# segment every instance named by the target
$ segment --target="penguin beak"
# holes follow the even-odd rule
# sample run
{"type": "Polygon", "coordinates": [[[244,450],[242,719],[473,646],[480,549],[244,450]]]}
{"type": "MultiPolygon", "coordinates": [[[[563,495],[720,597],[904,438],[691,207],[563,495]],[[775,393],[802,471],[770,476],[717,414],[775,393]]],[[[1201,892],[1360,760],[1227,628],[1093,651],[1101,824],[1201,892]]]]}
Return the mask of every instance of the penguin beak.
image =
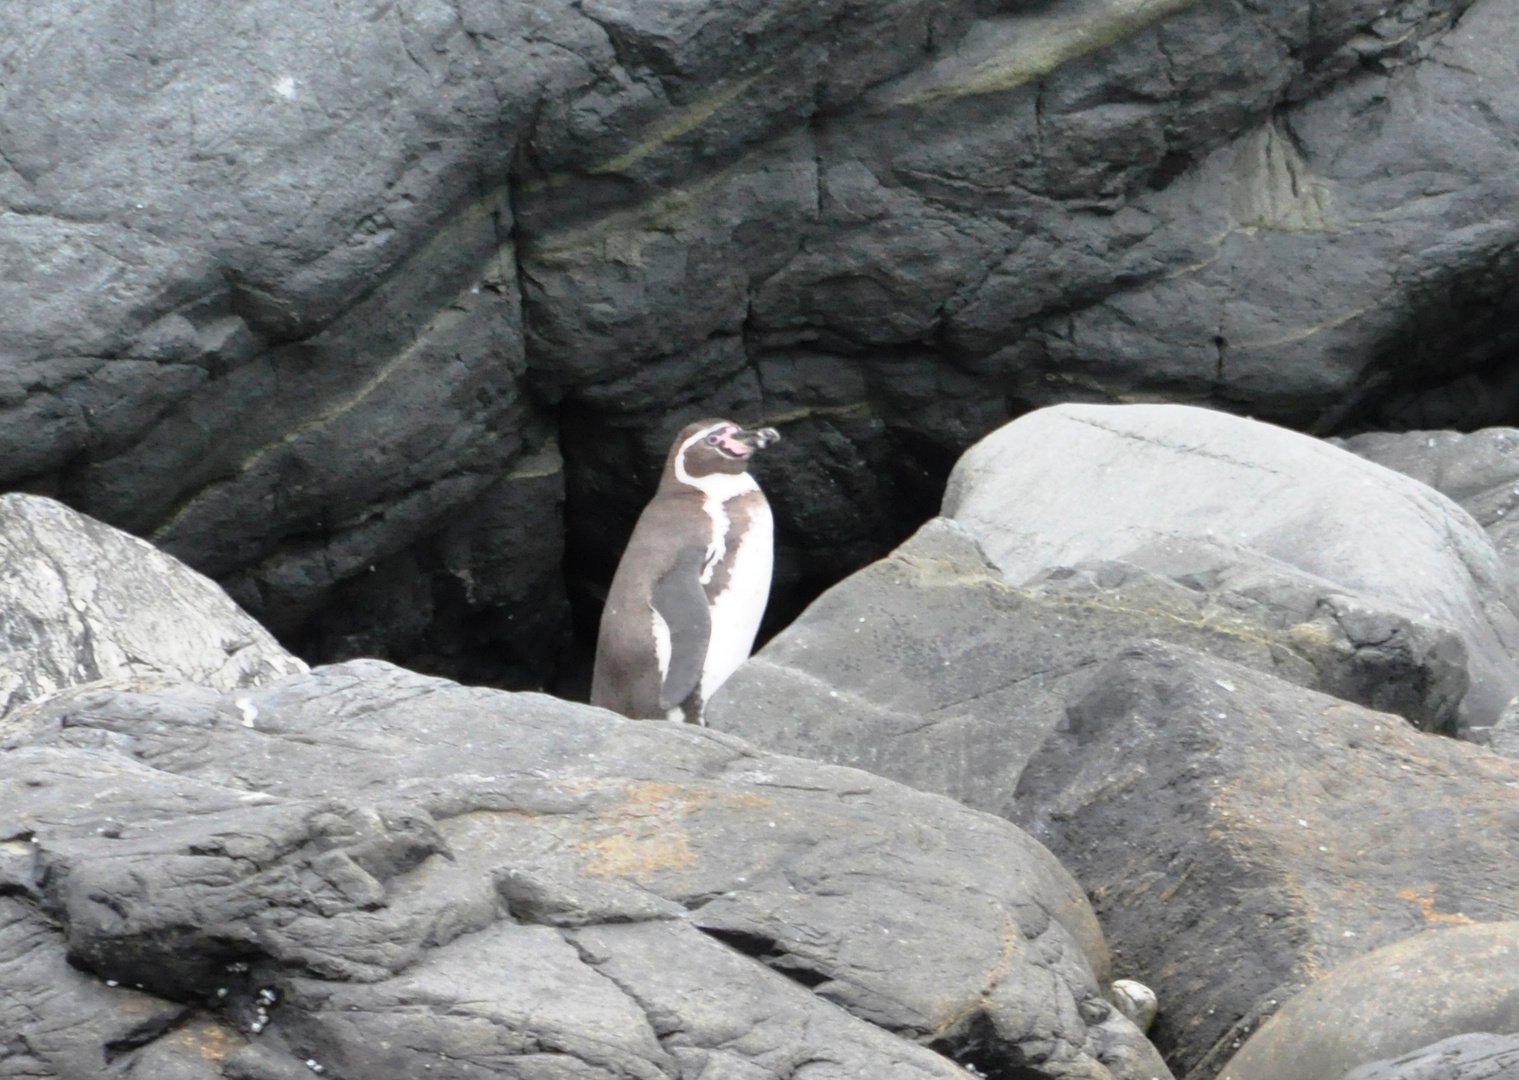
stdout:
{"type": "Polygon", "coordinates": [[[740,457],[745,457],[757,450],[763,449],[780,441],[781,436],[775,429],[766,427],[752,430],[734,430],[728,434],[729,449],[740,457]]]}

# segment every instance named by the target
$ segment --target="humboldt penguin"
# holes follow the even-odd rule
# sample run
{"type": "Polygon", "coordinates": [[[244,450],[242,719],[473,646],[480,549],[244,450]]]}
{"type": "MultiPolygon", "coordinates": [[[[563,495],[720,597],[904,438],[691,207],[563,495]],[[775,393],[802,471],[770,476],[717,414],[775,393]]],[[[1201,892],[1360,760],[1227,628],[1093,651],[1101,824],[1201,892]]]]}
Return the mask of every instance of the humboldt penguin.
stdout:
{"type": "Polygon", "coordinates": [[[590,702],[628,716],[705,724],[704,709],[714,692],[748,656],[768,600],[773,560],[773,520],[768,502],[748,469],[750,456],[781,438],[773,428],[746,430],[727,420],[707,419],[688,425],[677,436],[667,458],[657,492],[641,514],[616,571],[601,618],[590,702]]]}

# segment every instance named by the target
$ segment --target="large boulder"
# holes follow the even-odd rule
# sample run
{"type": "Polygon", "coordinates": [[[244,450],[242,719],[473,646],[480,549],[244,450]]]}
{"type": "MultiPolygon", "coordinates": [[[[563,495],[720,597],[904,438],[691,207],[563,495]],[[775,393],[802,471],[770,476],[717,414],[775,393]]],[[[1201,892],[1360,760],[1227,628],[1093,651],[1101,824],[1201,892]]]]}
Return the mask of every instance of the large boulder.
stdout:
{"type": "Polygon", "coordinates": [[[1423,484],[1326,443],[1280,428],[1214,411],[1179,405],[1066,406],[1038,411],[1000,429],[967,452],[955,467],[944,500],[944,513],[969,529],[1010,583],[1023,583],[1046,569],[1097,560],[1121,559],[1177,578],[1189,573],[1204,590],[1209,576],[1264,558],[1285,571],[1329,582],[1365,602],[1455,629],[1466,643],[1471,684],[1461,710],[1469,726],[1488,728],[1519,689],[1519,620],[1508,569],[1479,524],[1456,504],[1423,484]]]}
{"type": "Polygon", "coordinates": [[[528,1075],[595,1075],[676,1076],[730,1068],[752,1076],[789,1076],[807,1059],[834,1062],[823,1075],[954,1076],[958,1059],[987,1073],[1106,1080],[1166,1075],[1155,1050],[1103,995],[1108,963],[1101,933],[1082,891],[1046,850],[1010,824],[861,772],[765,754],[729,736],[682,726],[632,721],[551,698],[461,687],[374,661],[356,661],[250,689],[78,687],[12,712],[1,728],[3,876],[15,977],[5,979],[23,1037],[60,1017],[38,996],[67,956],[66,1012],[86,1018],[72,1034],[31,1042],[33,1076],[95,1077],[105,1055],[145,1080],[177,1044],[159,1040],[188,1009],[202,1009],[226,1052],[252,1046],[287,1063],[311,1060],[338,1077],[484,1076],[504,1067],[528,1075]]]}
{"type": "MultiPolygon", "coordinates": [[[[1507,426],[1466,433],[1452,431],[1369,432],[1335,441],[1358,455],[1416,478],[1458,502],[1483,526],[1512,573],[1519,575],[1519,430],[1507,426]]],[[[1519,758],[1519,699],[1515,700],[1499,715],[1488,740],[1494,749],[1519,758]]]]}
{"type": "Polygon", "coordinates": [[[1519,1063],[1519,966],[1519,922],[1501,922],[1434,930],[1387,946],[1343,965],[1289,1002],[1256,1033],[1225,1068],[1219,1080],[1455,1080],[1507,1080],[1519,1063]],[[1509,1037],[1460,1038],[1471,1033],[1502,1033],[1509,1037]]]}
{"type": "Polygon", "coordinates": [[[1006,816],[1022,768],[1099,665],[1136,639],[1161,639],[1210,652],[1357,703],[1398,713],[1427,730],[1485,735],[1519,685],[1519,630],[1507,570],[1480,527],[1460,508],[1422,484],[1314,439],[1266,424],[1189,406],[1069,406],[1041,410],[1010,423],[968,451],[952,474],[943,511],[888,557],[834,586],[729,679],[708,708],[708,722],[777,750],[869,769],[1006,816]]]}
{"type": "Polygon", "coordinates": [[[1345,595],[1341,587],[1262,559],[1196,566],[1177,580],[1119,560],[1056,570],[1015,588],[990,564],[972,534],[951,519],[935,518],[888,556],[830,589],[729,679],[708,707],[708,723],[774,750],[866,769],[1004,816],[1014,815],[1013,794],[1025,764],[1064,716],[1066,705],[1082,695],[1095,669],[1138,639],[1162,639],[1212,653],[1361,704],[1398,712],[1422,727],[1450,731],[1467,684],[1465,649],[1455,631],[1345,595]]]}
{"type": "MultiPolygon", "coordinates": [[[[1302,988],[1368,951],[1432,927],[1519,919],[1519,834],[1512,829],[1519,764],[1479,746],[1417,731],[1398,717],[1361,708],[1222,659],[1175,646],[1147,642],[1106,664],[1025,770],[1016,797],[1020,821],[1055,852],[1089,892],[1114,952],[1116,969],[1153,987],[1162,1006],[1152,1034],[1177,1074],[1204,1080],[1217,1072],[1256,1026],[1302,988]]],[[[1376,1023],[1416,1041],[1382,1046],[1364,1062],[1457,1032],[1414,1022],[1428,1011],[1388,990],[1378,1001],[1397,1001],[1399,1014],[1376,1023]]],[[[1266,1080],[1300,1073],[1279,1071],[1285,1058],[1263,1048],[1252,1071],[1229,1070],[1231,1080],[1266,1080]]],[[[1354,1027],[1341,1009],[1319,1005],[1295,1013],[1320,1028],[1354,1027]]],[[[1309,1076],[1336,1079],[1353,1064],[1327,1055],[1309,1076]]],[[[1476,1008],[1498,1007],[1486,981],[1461,998],[1476,1008]]],[[[1472,961],[1439,975],[1441,987],[1456,987],[1472,961]]],[[[1504,974],[1485,977],[1519,989],[1511,962],[1504,974]]]]}
{"type": "Polygon", "coordinates": [[[1467,433],[1453,431],[1368,432],[1342,439],[1329,440],[1363,457],[1415,478],[1457,502],[1481,524],[1512,571],[1519,572],[1519,474],[1519,429],[1501,426],[1467,433]]]}
{"type": "Polygon", "coordinates": [[[191,682],[226,691],[257,685],[307,669],[304,663],[290,654],[209,580],[141,540],[83,516],[52,499],[11,493],[0,497],[0,716],[23,703],[61,689],[102,679],[142,680],[157,677],[169,682],[191,682]]]}
{"type": "Polygon", "coordinates": [[[780,613],[898,541],[927,516],[956,454],[1013,413],[1052,400],[1180,393],[1319,427],[1492,360],[1510,346],[1516,93],[1514,0],[1247,4],[1224,0],[987,5],[978,1],[651,3],[342,3],[297,9],[275,0],[165,20],[148,0],[32,0],[0,55],[0,484],[45,492],[154,541],[224,583],[289,645],[320,659],[375,651],[455,675],[526,685],[553,677],[569,625],[561,561],[587,627],[671,432],[693,415],[728,412],[785,426],[790,450],[776,460],[780,613]],[[531,523],[535,545],[511,558],[515,522],[531,523]]]}

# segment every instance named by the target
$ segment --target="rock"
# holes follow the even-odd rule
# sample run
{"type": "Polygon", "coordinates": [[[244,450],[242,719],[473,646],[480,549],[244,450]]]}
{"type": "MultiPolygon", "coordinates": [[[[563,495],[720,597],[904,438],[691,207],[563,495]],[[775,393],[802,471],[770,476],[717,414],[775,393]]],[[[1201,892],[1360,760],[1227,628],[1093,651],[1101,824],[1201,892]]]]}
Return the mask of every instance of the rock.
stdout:
{"type": "Polygon", "coordinates": [[[1300,1080],[1414,1080],[1421,1077],[1443,1080],[1507,1076],[1519,1062],[1514,1037],[1480,1036],[1457,1042],[1452,1036],[1519,1030],[1519,922],[1496,922],[1431,931],[1389,945],[1343,965],[1291,1000],[1252,1037],[1220,1074],[1220,1080],[1267,1080],[1289,1075],[1300,1080]],[[1413,1060],[1392,1062],[1381,1060],[1404,1055],[1413,1060]]]}
{"type": "Polygon", "coordinates": [[[153,541],[221,582],[290,646],[320,660],[373,652],[461,677],[543,686],[561,673],[568,579],[584,637],[671,430],[696,414],[782,422],[793,455],[776,463],[780,538],[778,618],[902,539],[925,518],[956,455],[1011,415],[1049,401],[1186,395],[1317,428],[1413,412],[1427,386],[1498,363],[1511,345],[1515,86],[1513,0],[1329,0],[1255,8],[1229,0],[1061,3],[1033,8],[922,0],[663,4],[341,4],[293,13],[276,0],[252,0],[234,16],[154,22],[136,0],[78,6],[37,0],[7,49],[0,152],[0,440],[0,484],[47,494],[153,541]],[[559,482],[538,474],[564,431],[564,528],[534,527],[537,542],[504,569],[501,521],[556,522],[559,482]]]}
{"type": "Polygon", "coordinates": [[[1496,751],[1511,757],[1519,758],[1519,696],[1508,704],[1495,723],[1490,733],[1489,745],[1496,751]]]}
{"type": "Polygon", "coordinates": [[[225,691],[257,685],[306,668],[210,581],[145,542],[76,513],[52,499],[11,493],[0,499],[0,716],[24,703],[66,687],[103,679],[143,680],[158,677],[170,682],[194,682],[225,691]]]}
{"type": "Polygon", "coordinates": [[[1093,560],[1120,559],[1178,578],[1187,570],[1204,579],[1239,560],[1269,559],[1282,570],[1332,582],[1359,601],[1453,628],[1465,640],[1472,686],[1462,704],[1463,720],[1472,727],[1488,727],[1519,688],[1519,627],[1509,572],[1478,523],[1451,501],[1409,478],[1309,437],[1217,412],[1178,405],[1095,406],[1067,405],[1037,412],[1006,426],[967,452],[951,474],[943,511],[971,531],[1009,582],[1022,583],[1044,570],[1093,560]]]}
{"type": "MultiPolygon", "coordinates": [[[[1297,990],[1369,951],[1430,927],[1519,918],[1519,835],[1502,823],[1513,819],[1519,764],[1477,746],[1417,731],[1395,716],[1364,709],[1222,659],[1172,645],[1145,643],[1107,663],[1025,770],[1016,795],[1019,820],[1058,855],[1092,897],[1120,971],[1153,987],[1162,1007],[1151,1034],[1178,1075],[1208,1080],[1254,1028],[1297,990]]],[[[1282,1075],[1279,1058],[1263,1051],[1261,1072],[1230,1072],[1231,1080],[1282,1075]]],[[[1418,1007],[1400,1005],[1391,1029],[1414,1032],[1418,1007]]],[[[1324,1056],[1322,1076],[1337,1078],[1354,1063],[1324,1056]]],[[[1333,1025],[1345,1010],[1327,1007],[1300,1014],[1333,1025]]],[[[1451,1031],[1422,1030],[1416,1047],[1451,1031]]]]}
{"type": "MultiPolygon", "coordinates": [[[[7,786],[0,799],[0,835],[10,838],[0,887],[20,908],[50,917],[38,949],[96,979],[141,987],[156,1000],[196,1007],[239,1039],[347,1076],[477,1075],[504,1067],[656,1077],[730,1068],[757,1076],[788,1075],[810,1057],[837,1062],[835,1075],[958,1076],[950,1057],[984,1070],[1087,1080],[1167,1076],[1154,1048],[1101,994],[1108,977],[1102,935],[1081,890],[1050,854],[1009,823],[857,771],[765,754],[730,736],[686,726],[634,722],[546,697],[467,688],[372,661],[355,661],[249,689],[77,687],[13,712],[0,728],[7,786]]],[[[146,1035],[121,1055],[170,1052],[146,1035]]]]}
{"type": "Polygon", "coordinates": [[[1410,476],[1441,492],[1462,506],[1482,525],[1511,570],[1519,570],[1519,517],[1509,518],[1519,507],[1519,428],[1489,428],[1467,434],[1456,431],[1369,432],[1333,442],[1367,459],[1410,476]]]}
{"type": "Polygon", "coordinates": [[[283,561],[277,571],[263,565],[256,573],[237,573],[225,580],[226,587],[297,651],[316,658],[406,657],[412,666],[461,681],[512,687],[539,687],[562,667],[571,636],[564,582],[557,570],[564,555],[564,465],[551,439],[536,452],[525,456],[434,533],[348,577],[332,576],[331,551],[318,546],[283,561]]]}
{"type": "Polygon", "coordinates": [[[1519,1035],[1465,1034],[1450,1037],[1392,1060],[1362,1066],[1346,1074],[1344,1080],[1512,1080],[1519,1075],[1519,1035]]]}
{"type": "Polygon", "coordinates": [[[858,767],[1006,816],[1014,815],[1013,794],[1023,767],[1088,683],[1094,669],[1138,639],[1159,638],[1200,649],[1363,704],[1398,710],[1421,726],[1448,731],[1466,685],[1464,648],[1454,631],[1344,595],[1341,587],[1244,552],[1223,563],[1216,550],[1192,548],[1200,559],[1172,571],[1181,581],[1117,561],[1057,570],[1016,589],[991,565],[967,529],[948,518],[933,519],[893,554],[836,585],[733,675],[708,708],[708,723],[777,751],[858,767]]]}
{"type": "MultiPolygon", "coordinates": [[[[183,1004],[166,1000],[80,972],[67,963],[56,926],[26,900],[10,895],[0,897],[0,1030],[7,1032],[6,1048],[0,1052],[0,1064],[14,1075],[65,1078],[100,1076],[106,1056],[153,1041],[177,1027],[191,1011],[183,1004]]],[[[28,840],[9,838],[0,843],[0,864],[7,879],[32,860],[28,840]]]]}

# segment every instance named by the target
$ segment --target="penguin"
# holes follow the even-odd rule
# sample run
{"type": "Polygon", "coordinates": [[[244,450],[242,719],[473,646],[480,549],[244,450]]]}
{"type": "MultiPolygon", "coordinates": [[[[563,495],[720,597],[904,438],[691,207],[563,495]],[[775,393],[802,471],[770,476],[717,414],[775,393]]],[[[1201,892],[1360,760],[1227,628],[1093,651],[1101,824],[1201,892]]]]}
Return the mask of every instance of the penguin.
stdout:
{"type": "Polygon", "coordinates": [[[631,717],[705,724],[704,709],[713,694],[749,655],[768,599],[773,563],[773,520],[768,502],[748,469],[751,455],[781,439],[773,428],[746,430],[730,421],[713,418],[687,425],[677,436],[667,457],[657,492],[641,514],[615,573],[600,623],[590,702],[631,717]]]}

